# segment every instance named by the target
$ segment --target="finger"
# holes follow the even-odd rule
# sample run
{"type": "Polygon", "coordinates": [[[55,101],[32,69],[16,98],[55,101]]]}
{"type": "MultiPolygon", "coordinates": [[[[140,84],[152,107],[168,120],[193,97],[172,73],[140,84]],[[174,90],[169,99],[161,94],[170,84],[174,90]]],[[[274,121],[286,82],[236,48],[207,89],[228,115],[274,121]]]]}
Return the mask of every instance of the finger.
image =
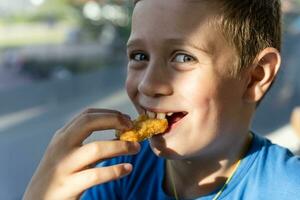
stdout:
{"type": "Polygon", "coordinates": [[[66,142],[67,140],[69,144],[74,145],[81,145],[82,143],[92,132],[97,131],[110,129],[127,130],[133,127],[132,121],[122,114],[110,113],[87,113],[80,116],[65,132],[66,142]]]}
{"type": "MultiPolygon", "coordinates": [[[[86,109],[79,114],[77,115],[73,118],[67,123],[66,124],[61,130],[64,131],[79,118],[83,115],[89,113],[109,113],[122,114],[122,113],[116,110],[107,109],[97,108],[88,108],[86,109]]],[[[130,118],[128,115],[127,116],[130,118]]]]}
{"type": "Polygon", "coordinates": [[[132,170],[132,165],[128,163],[124,163],[124,164],[113,165],[113,166],[97,168],[89,169],[75,173],[70,177],[69,178],[67,182],[70,183],[69,186],[71,188],[66,188],[72,193],[74,193],[79,194],[91,187],[96,185],[101,184],[118,179],[119,179],[129,174],[132,170]]]}
{"type": "Polygon", "coordinates": [[[93,142],[82,146],[82,147],[76,149],[62,162],[65,163],[64,169],[69,169],[74,172],[74,171],[78,171],[83,169],[96,163],[104,160],[110,158],[123,155],[131,155],[136,154],[139,152],[140,148],[140,144],[137,142],[114,141],[113,141],[96,141],[98,142],[93,142]]]}

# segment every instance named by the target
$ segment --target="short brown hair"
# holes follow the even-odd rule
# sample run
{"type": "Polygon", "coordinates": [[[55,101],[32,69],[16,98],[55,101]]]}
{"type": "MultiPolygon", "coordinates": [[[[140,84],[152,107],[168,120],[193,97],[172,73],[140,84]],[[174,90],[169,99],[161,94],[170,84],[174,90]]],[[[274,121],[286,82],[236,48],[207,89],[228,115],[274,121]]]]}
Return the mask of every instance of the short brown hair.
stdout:
{"type": "MultiPolygon", "coordinates": [[[[212,9],[217,9],[219,14],[216,16],[216,20],[212,20],[212,24],[221,32],[225,39],[235,50],[237,54],[237,59],[235,59],[234,68],[231,73],[235,76],[243,69],[247,67],[252,63],[259,52],[268,47],[273,47],[280,51],[281,49],[281,37],[282,33],[281,22],[281,5],[280,0],[203,0],[203,2],[212,4],[212,9]]],[[[134,4],[135,4],[141,0],[134,0],[134,4]]],[[[197,1],[199,0],[192,0],[197,1]]]]}
{"type": "Polygon", "coordinates": [[[220,30],[229,44],[235,48],[237,55],[236,65],[234,74],[236,74],[243,69],[247,67],[252,63],[259,52],[268,47],[273,47],[280,51],[281,47],[282,28],[281,27],[281,5],[280,0],[214,0],[218,4],[220,12],[219,20],[217,20],[220,30]]]}

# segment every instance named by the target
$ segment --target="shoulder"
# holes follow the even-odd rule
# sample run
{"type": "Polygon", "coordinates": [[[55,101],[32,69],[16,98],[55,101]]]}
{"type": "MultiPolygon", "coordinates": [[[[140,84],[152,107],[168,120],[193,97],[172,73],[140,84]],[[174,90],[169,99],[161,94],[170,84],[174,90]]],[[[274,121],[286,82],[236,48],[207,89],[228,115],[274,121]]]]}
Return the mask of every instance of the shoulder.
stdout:
{"type": "Polygon", "coordinates": [[[279,145],[273,143],[269,140],[261,136],[256,135],[256,140],[258,140],[259,141],[256,143],[260,143],[259,154],[259,161],[264,163],[268,165],[268,164],[272,165],[272,169],[277,170],[284,169],[286,173],[286,171],[291,171],[300,173],[300,157],[295,155],[288,149],[279,145]],[[297,172],[293,170],[298,169],[297,172]]]}
{"type": "Polygon", "coordinates": [[[266,184],[265,188],[275,189],[271,192],[281,192],[285,191],[291,195],[294,194],[300,195],[300,157],[293,154],[290,150],[286,148],[273,143],[267,139],[263,137],[255,135],[255,136],[258,141],[260,148],[256,148],[259,152],[256,159],[255,167],[257,172],[260,176],[261,182],[266,184]]]}
{"type": "Polygon", "coordinates": [[[300,193],[300,159],[291,153],[288,149],[272,143],[272,142],[265,138],[256,134],[253,134],[253,140],[250,148],[243,160],[239,169],[231,182],[231,186],[224,195],[227,195],[233,198],[229,199],[243,199],[248,200],[256,199],[260,200],[264,199],[269,200],[276,200],[299,199],[300,193]]]}

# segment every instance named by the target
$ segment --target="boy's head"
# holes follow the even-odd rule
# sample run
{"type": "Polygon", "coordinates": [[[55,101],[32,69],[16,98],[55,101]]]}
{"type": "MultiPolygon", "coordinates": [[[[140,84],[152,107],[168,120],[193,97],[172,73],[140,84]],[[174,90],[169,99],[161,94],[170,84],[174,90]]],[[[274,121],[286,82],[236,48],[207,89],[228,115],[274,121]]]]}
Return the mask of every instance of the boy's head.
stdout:
{"type": "Polygon", "coordinates": [[[173,156],[171,149],[183,157],[187,157],[214,152],[220,152],[240,135],[246,135],[256,103],[262,98],[270,86],[279,68],[280,60],[279,50],[280,46],[280,5],[278,0],[249,0],[243,1],[227,0],[141,0],[136,2],[133,15],[132,30],[128,43],[128,75],[126,83],[128,94],[138,111],[142,113],[146,110],[158,113],[178,113],[170,118],[172,126],[169,132],[151,139],[151,145],[156,153],[165,156],[173,156]]]}

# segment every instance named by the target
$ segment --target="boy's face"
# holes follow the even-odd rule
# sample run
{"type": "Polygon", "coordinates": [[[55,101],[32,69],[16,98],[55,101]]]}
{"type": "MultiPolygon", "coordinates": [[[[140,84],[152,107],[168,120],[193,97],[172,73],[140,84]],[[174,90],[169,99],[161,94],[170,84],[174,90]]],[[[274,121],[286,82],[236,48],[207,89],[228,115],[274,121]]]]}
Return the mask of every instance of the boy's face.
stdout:
{"type": "Polygon", "coordinates": [[[246,80],[234,78],[229,75],[235,55],[233,49],[229,47],[220,34],[208,25],[209,19],[214,16],[213,8],[203,1],[181,0],[142,0],[136,4],[133,15],[132,30],[127,49],[129,58],[126,87],[129,96],[139,113],[143,114],[146,109],[152,111],[166,113],[173,113],[182,112],[187,113],[184,117],[180,115],[180,120],[173,124],[169,132],[154,137],[150,139],[152,149],[159,155],[173,158],[182,157],[189,158],[218,151],[222,152],[226,146],[230,145],[247,126],[249,122],[243,118],[243,107],[244,103],[243,94],[246,87],[246,80]]]}

